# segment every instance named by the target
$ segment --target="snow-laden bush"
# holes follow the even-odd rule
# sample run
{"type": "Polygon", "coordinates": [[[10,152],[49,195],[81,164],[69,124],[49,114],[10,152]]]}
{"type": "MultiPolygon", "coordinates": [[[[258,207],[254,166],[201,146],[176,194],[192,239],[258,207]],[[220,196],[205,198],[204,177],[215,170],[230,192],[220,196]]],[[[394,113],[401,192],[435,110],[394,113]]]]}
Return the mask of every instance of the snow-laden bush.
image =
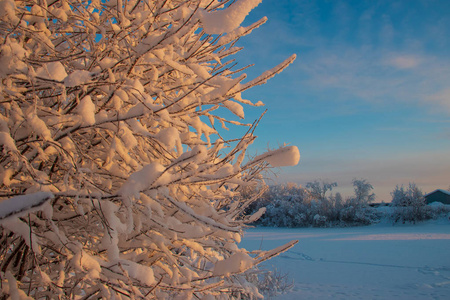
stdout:
{"type": "Polygon", "coordinates": [[[383,215],[379,213],[376,209],[366,206],[361,206],[345,205],[339,212],[339,219],[342,226],[351,225],[368,225],[378,223],[383,216],[383,215]]]}
{"type": "Polygon", "coordinates": [[[393,192],[391,192],[392,198],[391,206],[395,208],[392,214],[392,216],[394,223],[399,222],[409,222],[413,223],[431,218],[426,207],[426,201],[421,190],[414,183],[410,183],[408,188],[406,190],[403,185],[401,186],[397,185],[393,192]]]}
{"type": "Polygon", "coordinates": [[[247,148],[255,140],[254,131],[258,121],[248,124],[240,120],[245,117],[243,105],[261,106],[241,97],[243,91],[265,82],[290,64],[295,55],[255,79],[248,80],[228,57],[241,50],[234,43],[265,22],[265,18],[247,27],[239,26],[244,18],[260,1],[164,0],[77,1],[73,0],[0,0],[0,176],[0,195],[2,206],[0,239],[1,291],[14,299],[30,297],[40,299],[111,299],[226,298],[231,295],[258,295],[257,289],[239,274],[292,246],[295,242],[254,257],[237,247],[243,225],[256,220],[265,209],[258,210],[254,216],[245,216],[244,211],[259,195],[242,197],[240,193],[246,186],[264,185],[260,172],[270,165],[274,167],[297,164],[299,158],[298,148],[292,146],[277,149],[248,160],[244,160],[247,148]],[[244,136],[225,139],[220,133],[228,127],[248,127],[244,136]]]}
{"type": "Polygon", "coordinates": [[[261,269],[256,268],[247,274],[246,275],[246,279],[257,286],[259,291],[265,296],[269,297],[269,299],[274,296],[286,293],[292,290],[294,286],[294,281],[290,278],[289,273],[284,273],[274,267],[270,269],[261,269]]]}
{"type": "Polygon", "coordinates": [[[433,219],[445,218],[450,220],[450,205],[446,205],[440,202],[435,202],[428,204],[425,208],[426,211],[427,209],[427,215],[431,217],[433,219]]]}
{"type": "Polygon", "coordinates": [[[323,215],[317,214],[313,216],[313,225],[317,227],[325,227],[327,224],[327,217],[323,215]]]}

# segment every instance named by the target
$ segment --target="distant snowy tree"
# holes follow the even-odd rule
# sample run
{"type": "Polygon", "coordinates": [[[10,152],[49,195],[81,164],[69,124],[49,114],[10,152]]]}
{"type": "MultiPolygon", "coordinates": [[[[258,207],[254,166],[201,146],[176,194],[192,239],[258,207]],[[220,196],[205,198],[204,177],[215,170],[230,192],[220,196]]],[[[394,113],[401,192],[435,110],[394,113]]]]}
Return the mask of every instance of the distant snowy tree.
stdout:
{"type": "Polygon", "coordinates": [[[332,201],[334,204],[334,206],[338,207],[342,207],[343,203],[343,199],[341,194],[338,192],[332,197],[330,197],[332,201]]]}
{"type": "Polygon", "coordinates": [[[415,183],[410,183],[408,189],[405,189],[403,185],[398,187],[398,184],[392,193],[392,199],[391,205],[395,207],[393,215],[394,222],[413,222],[420,221],[428,218],[427,213],[425,207],[426,202],[422,192],[415,183]]]}
{"type": "Polygon", "coordinates": [[[410,183],[407,190],[402,186],[397,185],[393,192],[391,193],[392,197],[392,202],[391,202],[393,206],[403,206],[403,207],[420,205],[421,206],[425,205],[425,200],[423,196],[423,192],[419,189],[415,183],[410,183]]]}
{"type": "Polygon", "coordinates": [[[244,18],[261,0],[218,1],[214,0],[78,0],[0,0],[0,193],[1,205],[0,260],[1,293],[14,299],[173,299],[210,299],[259,295],[257,289],[239,274],[291,247],[296,242],[253,256],[237,246],[245,223],[255,221],[264,211],[263,207],[250,217],[243,212],[259,195],[244,197],[239,193],[247,186],[264,184],[260,173],[269,166],[276,167],[296,164],[300,156],[297,147],[285,147],[245,160],[246,150],[255,138],[254,132],[259,120],[251,124],[244,123],[244,105],[262,106],[242,98],[242,92],[264,83],[291,63],[295,55],[255,79],[247,80],[230,56],[242,49],[235,46],[236,41],[264,23],[265,18],[247,27],[239,26],[244,18]],[[226,140],[220,133],[229,126],[247,127],[245,135],[226,140]],[[225,109],[236,116],[226,118],[225,109]]]}
{"type": "Polygon", "coordinates": [[[355,196],[355,197],[350,200],[356,205],[366,205],[375,200],[375,194],[370,192],[373,188],[373,186],[365,179],[355,179],[351,182],[353,183],[355,196]]]}
{"type": "Polygon", "coordinates": [[[336,182],[329,183],[331,182],[319,182],[318,180],[314,180],[316,181],[306,183],[306,186],[309,190],[311,198],[314,199],[318,200],[322,200],[326,199],[326,192],[331,191],[334,187],[338,187],[336,182]]]}

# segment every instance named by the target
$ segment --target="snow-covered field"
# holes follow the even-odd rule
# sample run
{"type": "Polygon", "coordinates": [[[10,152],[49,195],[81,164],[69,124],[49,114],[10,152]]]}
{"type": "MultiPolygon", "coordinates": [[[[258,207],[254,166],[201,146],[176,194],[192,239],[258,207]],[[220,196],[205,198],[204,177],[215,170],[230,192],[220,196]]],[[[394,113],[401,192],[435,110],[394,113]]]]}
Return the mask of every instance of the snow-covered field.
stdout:
{"type": "Polygon", "coordinates": [[[278,246],[294,239],[298,239],[299,243],[287,252],[263,264],[261,268],[271,269],[275,267],[280,271],[288,274],[295,282],[294,288],[287,294],[279,295],[276,299],[444,299],[450,299],[450,221],[444,219],[415,225],[399,225],[393,226],[389,223],[380,224],[364,227],[342,228],[301,228],[297,229],[277,228],[254,228],[247,230],[240,245],[248,250],[262,249],[267,250],[278,246]]]}

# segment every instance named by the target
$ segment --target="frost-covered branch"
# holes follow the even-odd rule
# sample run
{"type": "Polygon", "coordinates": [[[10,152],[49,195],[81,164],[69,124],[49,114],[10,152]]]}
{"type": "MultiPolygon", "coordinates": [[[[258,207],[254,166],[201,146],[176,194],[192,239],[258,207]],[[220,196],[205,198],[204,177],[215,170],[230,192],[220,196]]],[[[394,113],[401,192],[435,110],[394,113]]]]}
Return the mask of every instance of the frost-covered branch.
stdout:
{"type": "Polygon", "coordinates": [[[21,215],[32,212],[38,210],[48,201],[53,198],[53,194],[46,192],[38,192],[33,194],[25,195],[18,196],[1,201],[0,202],[0,221],[11,216],[21,215]]]}

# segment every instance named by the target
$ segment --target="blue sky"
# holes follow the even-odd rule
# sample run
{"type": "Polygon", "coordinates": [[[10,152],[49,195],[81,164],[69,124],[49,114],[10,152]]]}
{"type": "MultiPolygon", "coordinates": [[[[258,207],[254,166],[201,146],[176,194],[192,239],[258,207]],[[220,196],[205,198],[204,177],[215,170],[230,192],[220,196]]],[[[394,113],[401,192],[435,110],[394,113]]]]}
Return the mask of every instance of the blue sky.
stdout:
{"type": "MultiPolygon", "coordinates": [[[[246,71],[251,78],[276,65],[293,53],[297,53],[297,59],[290,67],[263,86],[253,88],[244,94],[244,98],[265,102],[268,112],[255,133],[259,136],[252,149],[260,152],[268,147],[275,148],[284,143],[298,146],[302,155],[299,166],[279,169],[277,181],[303,183],[317,179],[336,181],[340,192],[347,196],[352,193],[351,182],[353,178],[363,178],[372,183],[378,201],[390,201],[390,192],[398,185],[414,182],[426,193],[438,188],[448,189],[450,183],[450,0],[358,1],[345,0],[341,1],[312,0],[306,1],[264,0],[246,19],[243,25],[247,25],[267,15],[269,21],[237,44],[245,48],[235,57],[241,66],[254,63],[254,67],[246,71]]],[[[258,117],[262,110],[250,108],[245,111],[249,121],[258,117]]]]}

